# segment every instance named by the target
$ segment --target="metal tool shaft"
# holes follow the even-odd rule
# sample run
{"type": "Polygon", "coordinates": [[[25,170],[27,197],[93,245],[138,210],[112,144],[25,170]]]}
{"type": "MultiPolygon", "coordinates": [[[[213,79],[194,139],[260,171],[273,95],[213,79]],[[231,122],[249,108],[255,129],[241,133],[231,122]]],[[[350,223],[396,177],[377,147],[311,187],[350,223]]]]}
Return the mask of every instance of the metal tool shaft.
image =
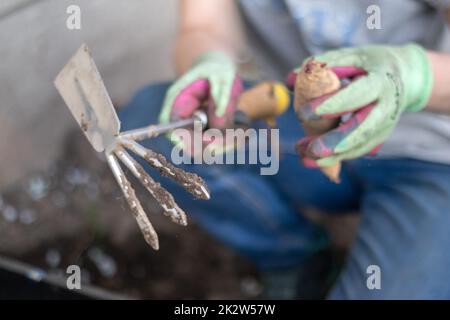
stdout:
{"type": "Polygon", "coordinates": [[[193,126],[196,121],[200,121],[203,127],[205,127],[207,123],[207,118],[206,114],[202,111],[197,111],[191,118],[179,120],[165,124],[156,125],[152,125],[145,127],[131,130],[120,133],[119,137],[130,139],[135,141],[139,141],[155,137],[173,130],[181,128],[193,127],[193,126]]]}

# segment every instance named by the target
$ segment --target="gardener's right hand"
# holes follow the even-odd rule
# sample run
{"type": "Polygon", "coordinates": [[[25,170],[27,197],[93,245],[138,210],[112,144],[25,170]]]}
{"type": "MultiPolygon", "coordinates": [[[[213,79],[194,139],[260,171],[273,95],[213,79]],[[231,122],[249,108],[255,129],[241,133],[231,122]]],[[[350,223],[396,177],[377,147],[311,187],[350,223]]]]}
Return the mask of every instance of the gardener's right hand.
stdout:
{"type": "MultiPolygon", "coordinates": [[[[176,120],[191,117],[197,109],[204,107],[208,117],[208,123],[209,127],[220,128],[226,128],[232,124],[234,116],[234,110],[239,96],[243,90],[242,82],[236,71],[236,68],[233,62],[224,52],[212,51],[202,55],[196,60],[188,71],[183,75],[168,89],[159,119],[160,123],[166,123],[176,120]]],[[[176,144],[186,143],[185,139],[172,134],[169,139],[176,144]]],[[[217,152],[223,151],[223,141],[213,141],[212,144],[217,144],[217,152]]],[[[189,152],[190,146],[181,145],[189,152]]],[[[203,140],[208,142],[208,137],[204,135],[203,140]]]]}

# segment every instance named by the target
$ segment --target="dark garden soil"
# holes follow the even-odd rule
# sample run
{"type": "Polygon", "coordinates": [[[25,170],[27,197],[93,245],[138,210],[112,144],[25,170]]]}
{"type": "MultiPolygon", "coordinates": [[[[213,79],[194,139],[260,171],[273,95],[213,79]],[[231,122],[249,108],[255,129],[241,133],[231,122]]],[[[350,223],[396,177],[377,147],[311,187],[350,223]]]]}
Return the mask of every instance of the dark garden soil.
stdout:
{"type": "Polygon", "coordinates": [[[11,257],[38,267],[50,273],[64,275],[68,265],[76,264],[81,267],[83,281],[132,298],[160,299],[164,298],[175,299],[222,298],[226,299],[259,298],[261,294],[261,285],[251,264],[220,244],[191,221],[187,227],[181,227],[170,222],[161,213],[159,208],[143,189],[137,188],[137,193],[160,237],[160,250],[155,252],[145,242],[104,159],[93,151],[79,130],[75,130],[69,135],[60,159],[50,170],[31,175],[19,185],[0,196],[0,255],[11,257]]]}

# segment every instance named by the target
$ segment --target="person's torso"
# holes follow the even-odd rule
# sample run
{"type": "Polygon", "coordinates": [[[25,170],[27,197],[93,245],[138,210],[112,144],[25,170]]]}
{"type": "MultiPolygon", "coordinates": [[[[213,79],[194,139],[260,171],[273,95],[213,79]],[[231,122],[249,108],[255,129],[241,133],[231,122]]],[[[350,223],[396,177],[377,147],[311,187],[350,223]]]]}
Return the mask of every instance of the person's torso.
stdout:
{"type": "MultiPolygon", "coordinates": [[[[264,78],[283,79],[287,72],[300,64],[306,57],[328,50],[351,46],[358,46],[370,44],[384,44],[399,45],[411,42],[419,43],[426,48],[442,51],[450,51],[450,36],[443,15],[437,8],[432,6],[433,0],[284,0],[240,0],[240,7],[247,29],[255,60],[261,71],[264,78]]],[[[380,155],[391,156],[403,156],[450,164],[450,117],[423,112],[404,114],[391,136],[380,151],[380,155]]]]}

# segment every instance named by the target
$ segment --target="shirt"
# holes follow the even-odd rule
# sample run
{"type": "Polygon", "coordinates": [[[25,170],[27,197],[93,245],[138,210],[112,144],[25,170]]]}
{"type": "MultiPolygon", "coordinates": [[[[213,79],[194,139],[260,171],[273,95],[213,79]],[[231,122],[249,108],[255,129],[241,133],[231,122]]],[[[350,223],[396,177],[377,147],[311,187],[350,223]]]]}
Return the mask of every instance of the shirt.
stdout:
{"type": "MultiPolygon", "coordinates": [[[[240,9],[247,27],[248,35],[254,58],[264,78],[283,79],[291,69],[299,66],[306,57],[329,50],[351,46],[359,46],[371,44],[400,45],[413,42],[421,45],[427,49],[450,52],[450,33],[446,23],[443,11],[450,7],[450,0],[331,0],[240,0],[240,9]],[[375,19],[379,23],[378,28],[373,28],[375,19]]],[[[417,113],[404,112],[397,125],[378,153],[379,157],[405,157],[441,163],[450,164],[450,116],[421,111],[417,113]]]]}

